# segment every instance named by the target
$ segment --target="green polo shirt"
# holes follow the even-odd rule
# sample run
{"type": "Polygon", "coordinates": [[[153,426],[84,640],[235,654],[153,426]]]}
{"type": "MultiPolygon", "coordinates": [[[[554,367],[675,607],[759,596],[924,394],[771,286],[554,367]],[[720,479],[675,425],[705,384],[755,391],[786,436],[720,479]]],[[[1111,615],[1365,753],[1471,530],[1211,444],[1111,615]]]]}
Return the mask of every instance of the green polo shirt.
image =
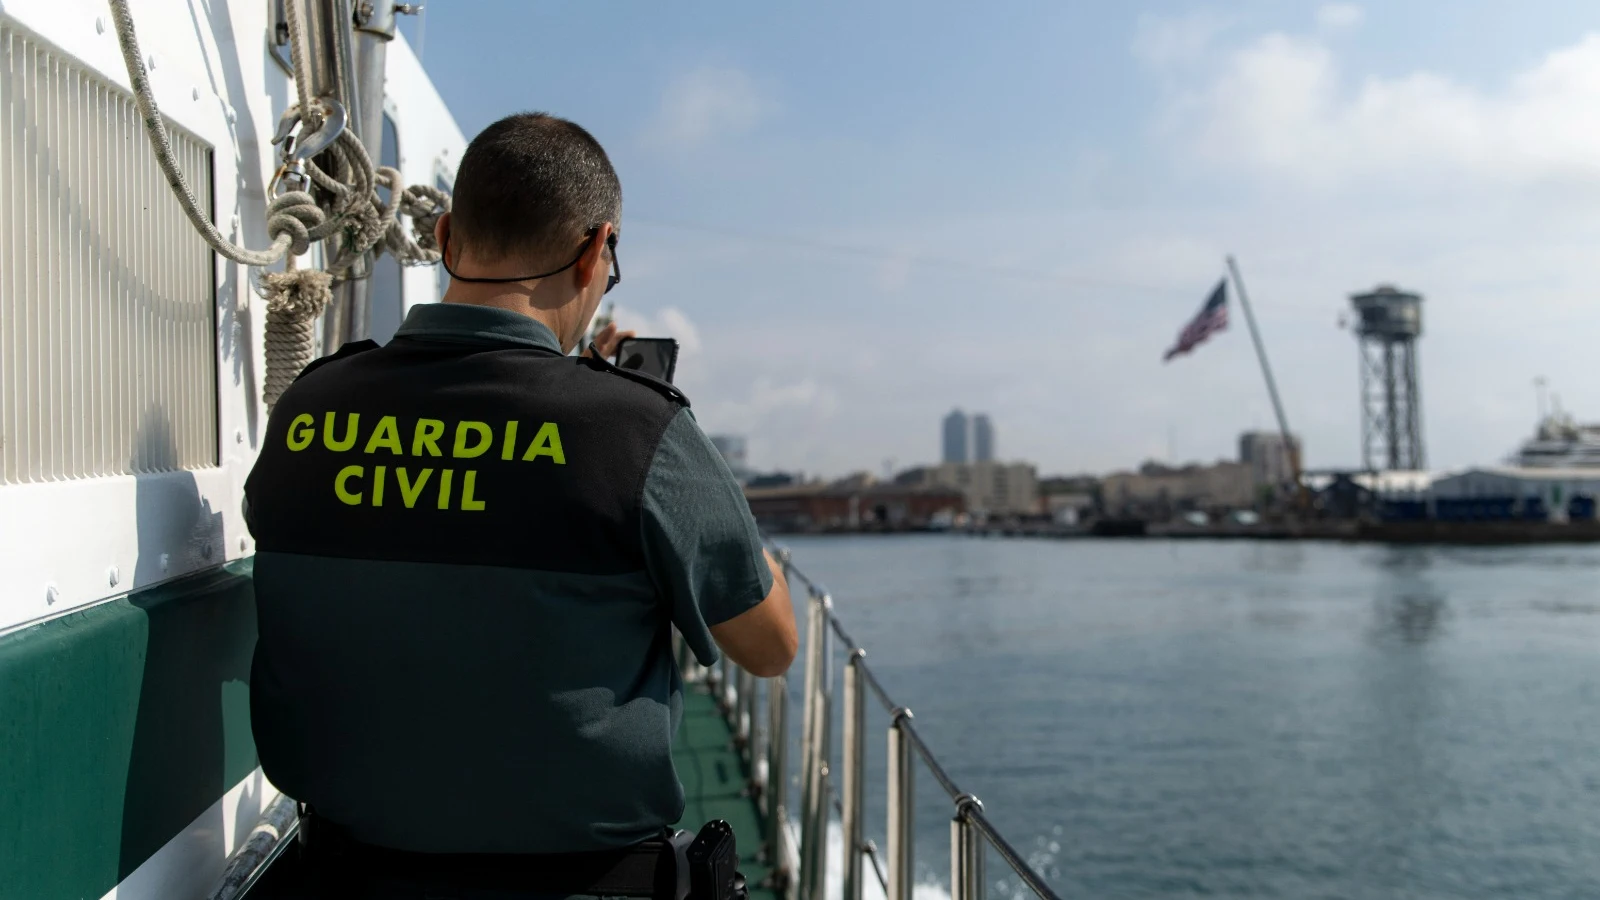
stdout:
{"type": "Polygon", "coordinates": [[[676,390],[601,363],[564,356],[549,328],[515,312],[456,304],[414,307],[390,345],[325,361],[290,387],[272,413],[260,458],[246,485],[248,520],[259,546],[255,569],[260,635],[252,681],[253,726],[264,769],[276,785],[371,844],[424,852],[568,852],[624,845],[651,837],[682,815],[684,796],[671,762],[671,741],[681,714],[681,685],[670,651],[673,627],[705,665],[719,657],[708,629],[758,605],[772,587],[771,575],[740,487],[676,390]]]}

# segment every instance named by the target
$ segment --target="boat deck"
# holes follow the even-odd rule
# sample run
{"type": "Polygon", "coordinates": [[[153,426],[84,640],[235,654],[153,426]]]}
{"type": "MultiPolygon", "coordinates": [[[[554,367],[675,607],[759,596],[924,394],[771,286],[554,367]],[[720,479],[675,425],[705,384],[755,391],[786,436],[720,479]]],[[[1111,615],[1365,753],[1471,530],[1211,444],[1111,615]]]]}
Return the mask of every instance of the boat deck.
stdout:
{"type": "Polygon", "coordinates": [[[694,832],[707,821],[721,818],[734,828],[740,857],[739,871],[746,877],[751,900],[780,900],[780,893],[762,885],[771,870],[758,859],[765,835],[764,820],[754,799],[748,795],[747,786],[750,775],[733,743],[733,733],[704,684],[685,685],[683,722],[674,746],[675,764],[686,795],[686,809],[677,827],[694,832]]]}

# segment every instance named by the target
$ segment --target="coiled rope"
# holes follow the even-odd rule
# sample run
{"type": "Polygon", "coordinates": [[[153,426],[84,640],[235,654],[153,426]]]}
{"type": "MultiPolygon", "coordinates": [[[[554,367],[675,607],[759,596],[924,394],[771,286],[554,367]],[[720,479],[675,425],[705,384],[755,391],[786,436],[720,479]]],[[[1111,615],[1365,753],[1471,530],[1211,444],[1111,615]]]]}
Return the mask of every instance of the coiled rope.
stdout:
{"type": "MultiPolygon", "coordinates": [[[[402,176],[395,168],[375,166],[366,148],[353,132],[345,128],[323,154],[331,173],[308,160],[305,165],[312,182],[330,198],[326,211],[310,191],[288,191],[269,201],[266,228],[274,243],[265,250],[253,250],[231,243],[205,215],[179,166],[163,119],[155,101],[127,0],[108,0],[138,109],[162,173],[196,231],[221,256],[247,266],[264,267],[285,259],[284,272],[263,274],[267,303],[265,346],[266,377],[262,396],[269,410],[315,354],[315,322],[332,300],[332,283],[347,276],[369,251],[389,253],[406,266],[434,264],[441,258],[433,230],[439,218],[450,209],[450,195],[427,184],[403,188],[402,176]],[[294,259],[308,252],[311,245],[338,234],[338,249],[323,270],[298,269],[294,259]],[[413,218],[412,235],[401,224],[399,215],[413,218]],[[377,193],[378,186],[391,192],[388,203],[377,193]]],[[[309,96],[310,74],[301,46],[301,26],[296,3],[285,4],[298,104],[293,110],[308,130],[322,124],[320,105],[309,96]]]]}

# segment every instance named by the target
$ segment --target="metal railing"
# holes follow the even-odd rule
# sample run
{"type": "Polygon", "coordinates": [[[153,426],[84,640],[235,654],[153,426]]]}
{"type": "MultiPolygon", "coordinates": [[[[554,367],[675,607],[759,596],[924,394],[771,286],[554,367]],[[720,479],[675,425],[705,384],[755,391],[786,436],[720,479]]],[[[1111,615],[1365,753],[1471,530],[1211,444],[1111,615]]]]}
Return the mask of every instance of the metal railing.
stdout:
{"type": "Polygon", "coordinates": [[[986,850],[992,847],[1022,883],[1044,900],[1060,898],[986,817],[981,801],[955,784],[914,726],[912,710],[895,702],[866,663],[866,653],[844,629],[827,591],[794,566],[787,549],[774,548],[795,596],[796,581],[804,590],[807,619],[800,771],[799,835],[793,833],[788,802],[788,693],[786,677],[757,679],[723,657],[715,669],[703,670],[679,647],[685,680],[706,680],[727,719],[752,774],[749,787],[767,824],[762,859],[773,871],[768,885],[790,900],[826,900],[827,830],[832,812],[838,812],[843,838],[843,900],[863,900],[865,865],[868,861],[888,900],[911,900],[913,887],[915,758],[920,760],[952,802],[950,879],[952,900],[982,900],[986,850]],[[888,847],[884,853],[864,837],[866,698],[870,693],[889,715],[887,786],[888,847]],[[833,774],[834,640],[844,648],[839,778],[833,774]]]}

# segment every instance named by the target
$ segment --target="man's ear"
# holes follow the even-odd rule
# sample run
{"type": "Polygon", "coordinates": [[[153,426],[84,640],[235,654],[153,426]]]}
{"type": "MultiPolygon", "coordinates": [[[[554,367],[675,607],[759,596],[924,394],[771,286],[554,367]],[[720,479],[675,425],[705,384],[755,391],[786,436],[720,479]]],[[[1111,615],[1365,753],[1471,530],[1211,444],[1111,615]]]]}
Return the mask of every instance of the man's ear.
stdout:
{"type": "Polygon", "coordinates": [[[440,216],[435,225],[434,230],[434,237],[441,250],[441,254],[448,246],[448,240],[450,232],[451,214],[447,212],[440,216]]]}
{"type": "Polygon", "coordinates": [[[605,258],[607,242],[613,231],[612,223],[606,222],[601,224],[589,238],[589,242],[574,269],[574,275],[578,289],[585,289],[597,277],[606,277],[609,273],[609,265],[605,258]]]}

